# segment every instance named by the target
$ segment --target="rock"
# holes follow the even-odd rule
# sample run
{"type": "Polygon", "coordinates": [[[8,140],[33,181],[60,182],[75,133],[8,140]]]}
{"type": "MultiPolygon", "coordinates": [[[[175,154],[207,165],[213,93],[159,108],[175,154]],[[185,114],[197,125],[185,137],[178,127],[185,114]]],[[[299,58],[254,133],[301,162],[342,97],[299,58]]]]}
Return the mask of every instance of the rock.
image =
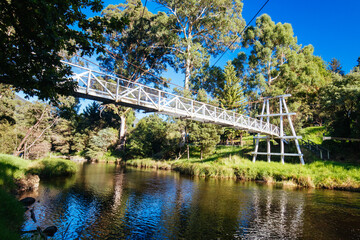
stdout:
{"type": "Polygon", "coordinates": [[[56,226],[52,226],[45,228],[43,231],[44,235],[45,233],[46,235],[51,237],[54,236],[54,235],[57,231],[58,230],[56,226]]]}
{"type": "Polygon", "coordinates": [[[36,190],[39,186],[40,179],[39,176],[35,175],[34,175],[29,174],[25,176],[25,178],[15,180],[15,185],[16,183],[18,192],[30,191],[31,190],[36,190]]]}
{"type": "Polygon", "coordinates": [[[27,197],[20,200],[20,201],[25,207],[26,205],[26,207],[31,205],[35,203],[35,198],[29,197],[27,197]]]}

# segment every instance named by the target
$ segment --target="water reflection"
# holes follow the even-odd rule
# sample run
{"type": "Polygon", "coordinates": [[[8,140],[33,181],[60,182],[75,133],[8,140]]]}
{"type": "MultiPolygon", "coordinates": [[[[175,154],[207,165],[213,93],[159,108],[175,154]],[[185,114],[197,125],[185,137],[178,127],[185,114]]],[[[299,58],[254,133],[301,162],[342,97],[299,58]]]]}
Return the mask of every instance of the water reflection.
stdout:
{"type": "Polygon", "coordinates": [[[35,229],[37,225],[43,228],[53,224],[60,228],[54,239],[211,239],[272,239],[337,239],[341,238],[356,239],[360,234],[360,194],[356,193],[312,190],[293,190],[252,183],[245,183],[228,180],[204,179],[183,177],[176,173],[161,171],[144,171],[107,164],[85,164],[77,175],[73,178],[42,183],[38,192],[40,202],[35,203],[35,212],[38,222],[34,223],[29,217],[24,226],[24,230],[35,229]]]}

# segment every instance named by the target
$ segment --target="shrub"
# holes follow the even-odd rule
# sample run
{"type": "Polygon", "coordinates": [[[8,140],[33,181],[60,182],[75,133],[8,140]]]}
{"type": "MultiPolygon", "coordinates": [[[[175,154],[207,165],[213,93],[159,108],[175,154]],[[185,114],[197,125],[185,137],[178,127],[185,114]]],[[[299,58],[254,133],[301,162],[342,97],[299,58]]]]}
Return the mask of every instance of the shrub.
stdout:
{"type": "Polygon", "coordinates": [[[62,176],[68,176],[74,174],[77,170],[77,164],[69,160],[55,159],[43,159],[45,160],[41,160],[35,161],[27,171],[27,173],[35,174],[45,178],[55,177],[62,176]]]}

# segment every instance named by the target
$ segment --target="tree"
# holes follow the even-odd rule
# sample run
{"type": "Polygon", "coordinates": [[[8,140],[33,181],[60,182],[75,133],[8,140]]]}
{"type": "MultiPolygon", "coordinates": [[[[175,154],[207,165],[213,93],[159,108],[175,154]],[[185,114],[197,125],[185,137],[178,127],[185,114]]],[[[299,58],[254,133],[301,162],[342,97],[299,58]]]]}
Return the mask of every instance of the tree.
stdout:
{"type": "Polygon", "coordinates": [[[179,149],[179,143],[181,140],[181,134],[179,130],[179,126],[176,122],[172,121],[165,121],[161,119],[158,115],[155,114],[141,119],[134,130],[131,132],[127,146],[127,155],[130,157],[153,157],[166,159],[172,157],[176,157],[179,149]]]}
{"type": "MultiPolygon", "coordinates": [[[[105,49],[105,53],[99,56],[98,60],[101,62],[101,66],[107,70],[115,73],[131,82],[152,83],[156,85],[162,85],[167,82],[159,75],[166,69],[166,64],[172,64],[172,59],[169,48],[175,40],[176,36],[168,31],[169,25],[167,16],[163,13],[153,14],[146,9],[139,0],[128,0],[125,4],[109,5],[106,9],[102,11],[102,19],[118,19],[127,18],[128,24],[120,31],[116,28],[108,26],[103,30],[104,40],[101,47],[105,49]]],[[[125,86],[129,85],[129,82],[124,83],[125,86]]]]}
{"type": "Polygon", "coordinates": [[[280,23],[275,24],[267,14],[264,14],[258,18],[257,18],[255,27],[250,27],[246,30],[243,43],[244,47],[252,47],[250,56],[249,57],[249,67],[251,68],[250,72],[253,77],[248,80],[256,81],[256,84],[250,83],[255,87],[254,91],[265,91],[266,89],[270,89],[273,83],[280,75],[280,67],[286,63],[288,58],[292,51],[298,51],[299,48],[296,43],[297,39],[294,36],[293,30],[291,25],[287,23],[284,24],[280,23]]]}
{"type": "MultiPolygon", "coordinates": [[[[188,124],[189,132],[189,140],[194,143],[200,147],[200,158],[203,159],[203,155],[211,153],[215,149],[216,145],[220,141],[220,137],[221,129],[217,126],[213,124],[205,123],[201,123],[193,121],[192,121],[188,124]]],[[[200,89],[198,92],[196,101],[206,102],[208,101],[207,96],[207,95],[204,89],[200,89]]]]}
{"type": "Polygon", "coordinates": [[[245,99],[243,95],[243,91],[241,85],[241,79],[236,76],[235,68],[232,63],[231,61],[228,61],[226,67],[225,65],[224,74],[224,83],[222,84],[222,88],[220,89],[216,95],[216,96],[219,100],[221,107],[224,108],[232,110],[233,109],[237,109],[241,108],[243,103],[241,102],[245,100],[245,99]]]}
{"type": "MultiPolygon", "coordinates": [[[[146,9],[139,0],[128,0],[125,4],[109,5],[102,13],[102,19],[118,19],[127,18],[128,24],[120,31],[116,28],[109,26],[103,30],[104,37],[104,41],[101,47],[105,49],[105,54],[100,55],[98,59],[101,63],[102,67],[109,71],[114,72],[129,81],[119,82],[126,88],[133,82],[151,83],[158,87],[166,85],[167,81],[159,75],[166,70],[167,64],[172,64],[171,50],[169,46],[173,45],[174,40],[177,36],[168,30],[169,26],[168,17],[163,13],[153,14],[146,9]]],[[[119,134],[119,149],[124,149],[125,146],[127,125],[127,117],[135,115],[130,108],[116,106],[110,104],[105,106],[120,117],[121,122],[119,134]]]]}
{"type": "Polygon", "coordinates": [[[85,156],[93,160],[100,160],[107,151],[108,151],[109,147],[116,143],[117,135],[117,130],[112,128],[105,128],[103,129],[102,129],[97,133],[91,136],[90,136],[88,149],[87,147],[86,151],[85,156]]]}
{"type": "Polygon", "coordinates": [[[339,60],[335,58],[332,58],[328,66],[328,70],[334,73],[341,74],[339,75],[344,75],[344,70],[343,72],[341,64],[339,60]]]}
{"type": "Polygon", "coordinates": [[[327,116],[327,120],[332,136],[338,137],[357,138],[360,134],[360,72],[351,72],[345,76],[337,75],[333,75],[333,83],[324,88],[321,97],[323,109],[327,116]]]}
{"type": "MultiPolygon", "coordinates": [[[[251,47],[251,53],[248,59],[248,68],[245,72],[249,75],[244,78],[244,88],[246,93],[252,92],[264,96],[275,96],[285,94],[293,94],[289,101],[289,108],[297,112],[296,119],[293,119],[298,127],[305,123],[311,123],[316,122],[322,125],[322,117],[320,111],[319,98],[316,97],[320,89],[331,82],[330,74],[326,70],[326,66],[321,58],[313,55],[314,50],[313,46],[309,45],[302,47],[297,44],[297,39],[294,35],[293,30],[291,25],[287,23],[284,24],[280,23],[275,24],[268,15],[264,14],[257,19],[255,27],[250,27],[246,32],[244,39],[244,47],[251,47]]],[[[253,95],[255,99],[259,96],[253,95]]]]}
{"type": "MultiPolygon", "coordinates": [[[[156,0],[155,2],[163,6],[168,10],[168,14],[176,26],[171,30],[179,36],[179,41],[173,47],[178,64],[176,69],[181,69],[185,76],[185,80],[184,85],[185,89],[189,89],[190,81],[193,74],[199,69],[208,64],[209,60],[209,55],[216,55],[225,50],[228,45],[232,42],[240,43],[239,34],[245,24],[241,14],[243,5],[241,0],[220,0],[216,1],[206,0],[203,1],[189,0],[181,2],[169,0],[156,0]]],[[[231,48],[237,47],[235,43],[231,48]]]]}
{"type": "Polygon", "coordinates": [[[31,96],[36,95],[41,99],[56,98],[57,93],[66,95],[70,94],[74,91],[75,83],[69,80],[70,68],[64,66],[61,62],[60,51],[67,51],[70,55],[78,51],[82,54],[91,54],[95,48],[90,41],[95,40],[100,36],[91,36],[87,30],[101,25],[99,19],[89,22],[82,11],[86,8],[90,9],[95,12],[101,11],[102,7],[100,0],[50,0],[8,1],[0,1],[0,82],[10,84],[17,90],[21,90],[25,93],[31,96]],[[75,30],[75,26],[80,30],[75,30]]]}

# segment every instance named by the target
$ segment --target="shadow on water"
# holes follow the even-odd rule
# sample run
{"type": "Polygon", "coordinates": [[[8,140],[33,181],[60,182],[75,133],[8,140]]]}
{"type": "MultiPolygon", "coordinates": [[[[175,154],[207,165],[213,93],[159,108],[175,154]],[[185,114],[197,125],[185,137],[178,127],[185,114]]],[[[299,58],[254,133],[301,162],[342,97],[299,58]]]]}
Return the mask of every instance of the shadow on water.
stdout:
{"type": "Polygon", "coordinates": [[[71,182],[63,182],[65,189],[60,181],[42,183],[39,189],[39,202],[34,203],[38,221],[37,225],[28,218],[22,230],[28,230],[38,226],[44,227],[55,224],[59,229],[56,239],[126,239],[259,239],[354,239],[360,235],[360,211],[359,207],[360,193],[341,192],[320,190],[294,190],[248,182],[241,182],[230,180],[207,179],[192,177],[182,177],[177,173],[166,171],[150,171],[127,168],[109,164],[85,164],[71,182]]]}

